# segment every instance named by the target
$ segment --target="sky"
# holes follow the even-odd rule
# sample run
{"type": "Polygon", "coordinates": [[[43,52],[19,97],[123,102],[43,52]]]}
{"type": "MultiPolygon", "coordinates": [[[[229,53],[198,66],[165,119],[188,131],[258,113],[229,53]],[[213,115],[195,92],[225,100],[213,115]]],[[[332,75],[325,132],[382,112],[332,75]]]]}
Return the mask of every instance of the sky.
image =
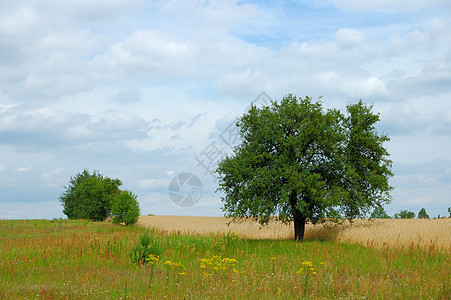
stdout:
{"type": "Polygon", "coordinates": [[[237,141],[233,124],[251,103],[261,105],[289,94],[316,99],[322,96],[323,107],[341,109],[361,99],[381,115],[376,129],[392,139],[386,145],[393,163],[392,203],[384,207],[390,216],[404,209],[417,212],[424,207],[431,217],[446,216],[451,205],[451,54],[451,2],[447,0],[380,0],[368,1],[346,0],[306,1],[230,1],[58,0],[0,0],[0,219],[48,219],[65,217],[58,199],[71,177],[86,169],[122,180],[122,190],[129,190],[136,194],[143,214],[207,216],[223,216],[221,197],[216,191],[218,183],[211,174],[222,154],[230,154],[237,141]],[[193,195],[182,205],[176,193],[193,195]]]}

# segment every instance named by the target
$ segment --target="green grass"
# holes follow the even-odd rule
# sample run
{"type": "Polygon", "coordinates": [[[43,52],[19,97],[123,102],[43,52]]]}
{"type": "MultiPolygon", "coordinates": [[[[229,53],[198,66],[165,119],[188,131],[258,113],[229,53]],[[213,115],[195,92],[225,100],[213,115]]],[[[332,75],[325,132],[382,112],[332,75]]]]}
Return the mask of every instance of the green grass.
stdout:
{"type": "Polygon", "coordinates": [[[308,240],[301,243],[288,240],[245,240],[232,235],[203,237],[180,234],[164,234],[154,229],[149,230],[138,226],[132,227],[116,226],[106,222],[69,221],[65,220],[43,220],[9,221],[0,221],[0,299],[164,299],[203,299],[208,298],[231,299],[294,299],[298,298],[329,299],[447,299],[451,296],[450,278],[450,254],[445,251],[429,251],[417,249],[389,249],[379,250],[351,244],[338,244],[332,241],[308,240]],[[132,263],[129,253],[138,242],[140,234],[149,233],[153,242],[164,248],[160,260],[140,266],[132,263]],[[313,270],[302,263],[311,262],[313,270]]]}

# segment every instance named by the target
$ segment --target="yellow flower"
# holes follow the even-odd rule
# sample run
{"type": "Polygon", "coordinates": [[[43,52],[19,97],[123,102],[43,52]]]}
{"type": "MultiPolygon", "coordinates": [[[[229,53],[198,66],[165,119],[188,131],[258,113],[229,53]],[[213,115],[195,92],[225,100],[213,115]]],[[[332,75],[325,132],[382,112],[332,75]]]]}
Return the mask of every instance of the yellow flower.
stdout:
{"type": "Polygon", "coordinates": [[[275,260],[277,258],[275,257],[271,257],[271,260],[275,260]]]}
{"type": "Polygon", "coordinates": [[[302,264],[304,266],[312,267],[313,266],[313,262],[309,261],[303,261],[302,264]]]}
{"type": "Polygon", "coordinates": [[[186,269],[184,265],[182,263],[178,262],[174,262],[167,260],[164,264],[165,267],[170,268],[174,270],[183,272],[182,270],[186,269]]]}
{"type": "Polygon", "coordinates": [[[221,258],[220,256],[214,255],[213,257],[209,258],[201,258],[200,261],[201,261],[200,268],[206,270],[203,272],[207,271],[211,271],[218,272],[226,271],[229,269],[234,269],[237,262],[237,260],[233,258],[226,258],[228,257],[221,258]]]}
{"type": "Polygon", "coordinates": [[[186,272],[180,272],[177,274],[182,275],[186,275],[186,272]]]}
{"type": "Polygon", "coordinates": [[[146,260],[147,261],[151,262],[149,263],[152,264],[159,261],[160,259],[160,257],[159,256],[154,254],[150,254],[146,260]]]}
{"type": "Polygon", "coordinates": [[[303,274],[304,268],[301,268],[295,273],[299,274],[303,274]]]}

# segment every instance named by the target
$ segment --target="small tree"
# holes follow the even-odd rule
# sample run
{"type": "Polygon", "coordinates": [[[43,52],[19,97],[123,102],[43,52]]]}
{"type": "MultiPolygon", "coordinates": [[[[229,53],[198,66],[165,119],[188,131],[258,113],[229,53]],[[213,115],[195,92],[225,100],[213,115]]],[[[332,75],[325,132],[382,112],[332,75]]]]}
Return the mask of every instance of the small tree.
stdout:
{"type": "Polygon", "coordinates": [[[449,218],[451,218],[451,207],[448,208],[449,218]]]}
{"type": "Polygon", "coordinates": [[[111,211],[112,200],[119,191],[119,186],[123,183],[118,179],[112,179],[104,176],[96,170],[92,174],[86,169],[82,172],[77,174],[70,179],[68,187],[65,187],[66,190],[62,193],[59,199],[63,206],[63,213],[70,219],[88,219],[98,221],[103,221],[110,215],[111,211]]]}
{"type": "Polygon", "coordinates": [[[140,210],[136,195],[129,191],[122,191],[114,197],[112,207],[113,223],[117,224],[121,223],[125,223],[125,225],[131,225],[137,222],[140,214],[140,210]]]}
{"type": "Polygon", "coordinates": [[[425,208],[423,208],[419,211],[418,216],[419,219],[425,218],[423,219],[429,219],[429,216],[426,211],[425,208]]]}
{"type": "Polygon", "coordinates": [[[391,218],[386,212],[383,207],[376,207],[372,213],[370,217],[371,218],[385,219],[389,219],[391,218]]]}
{"type": "Polygon", "coordinates": [[[401,210],[400,213],[396,213],[394,216],[395,219],[411,219],[415,218],[415,213],[407,210],[401,210]]]}

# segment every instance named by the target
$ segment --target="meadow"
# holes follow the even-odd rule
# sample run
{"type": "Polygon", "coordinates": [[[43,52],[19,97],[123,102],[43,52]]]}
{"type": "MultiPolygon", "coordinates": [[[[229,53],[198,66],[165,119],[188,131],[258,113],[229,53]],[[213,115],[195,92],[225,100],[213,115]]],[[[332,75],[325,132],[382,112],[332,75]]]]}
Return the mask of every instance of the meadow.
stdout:
{"type": "MultiPolygon", "coordinates": [[[[0,299],[247,299],[251,298],[266,299],[450,299],[451,292],[449,220],[429,220],[430,231],[426,231],[426,235],[438,226],[445,237],[445,243],[438,239],[425,243],[418,240],[428,228],[427,224],[421,224],[424,228],[409,244],[403,235],[399,236],[397,244],[391,243],[381,244],[377,241],[372,243],[368,239],[369,226],[354,226],[343,225],[342,229],[316,228],[316,236],[310,231],[304,243],[282,238],[247,237],[231,230],[201,233],[193,228],[187,231],[165,229],[160,226],[116,226],[109,221],[98,222],[59,220],[2,220],[0,226],[0,299]],[[153,245],[157,245],[162,250],[160,256],[149,257],[146,264],[133,264],[129,254],[143,234],[149,234],[153,245]],[[362,242],[352,241],[351,236],[358,236],[353,231],[362,231],[362,242]],[[348,231],[352,233],[347,240],[338,240],[341,234],[348,231]]],[[[413,225],[399,223],[396,232],[410,231],[413,225]]],[[[275,226],[264,229],[276,233],[275,226]]]]}

